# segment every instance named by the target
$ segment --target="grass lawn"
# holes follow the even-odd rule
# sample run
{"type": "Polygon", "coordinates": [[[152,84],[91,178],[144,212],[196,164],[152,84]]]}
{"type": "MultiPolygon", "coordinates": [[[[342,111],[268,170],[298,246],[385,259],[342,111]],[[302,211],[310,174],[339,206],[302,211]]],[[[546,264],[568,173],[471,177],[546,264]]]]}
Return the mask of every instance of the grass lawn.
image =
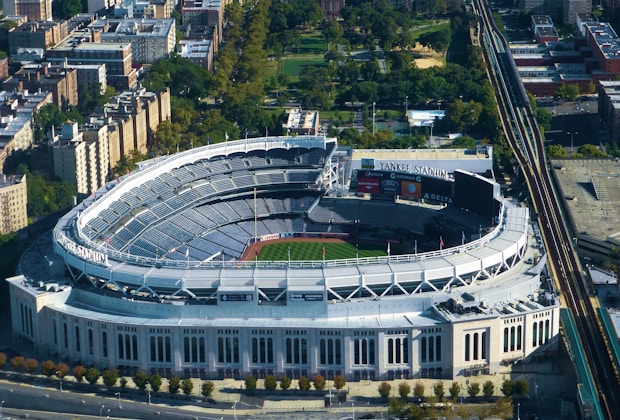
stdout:
{"type": "MultiPolygon", "coordinates": [[[[305,35],[307,34],[302,35],[300,44],[299,53],[302,54],[323,54],[327,51],[325,39],[322,35],[315,33],[305,35]]],[[[296,50],[296,48],[293,49],[296,50]]]]}
{"type": "MultiPolygon", "coordinates": [[[[323,246],[325,249],[325,260],[337,259],[356,258],[356,251],[355,244],[344,243],[340,242],[302,242],[282,242],[264,245],[259,254],[258,259],[262,261],[284,261],[288,260],[288,251],[290,247],[291,260],[295,261],[300,260],[322,260],[323,246]]],[[[359,245],[359,257],[385,256],[387,253],[385,249],[377,249],[376,246],[371,246],[359,245]]]]}
{"type": "Polygon", "coordinates": [[[314,65],[325,65],[325,61],[323,57],[319,55],[309,56],[302,58],[303,57],[298,57],[294,56],[288,56],[293,58],[284,57],[282,60],[282,73],[293,77],[297,77],[302,69],[307,66],[314,65]]]}

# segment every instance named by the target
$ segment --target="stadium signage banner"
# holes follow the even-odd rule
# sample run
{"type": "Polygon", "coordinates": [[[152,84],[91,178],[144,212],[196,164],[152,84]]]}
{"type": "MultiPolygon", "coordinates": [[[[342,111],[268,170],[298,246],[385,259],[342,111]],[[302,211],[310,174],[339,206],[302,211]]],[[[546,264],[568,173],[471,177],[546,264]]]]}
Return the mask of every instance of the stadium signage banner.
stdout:
{"type": "Polygon", "coordinates": [[[59,241],[61,245],[71,253],[81,258],[93,263],[100,264],[108,265],[108,258],[107,254],[87,248],[81,245],[74,243],[64,236],[61,236],[59,241]]]}
{"type": "Polygon", "coordinates": [[[275,240],[280,238],[280,233],[275,233],[273,234],[269,234],[261,235],[259,239],[262,241],[275,240]]]}
{"type": "Polygon", "coordinates": [[[230,293],[226,294],[221,294],[220,297],[220,301],[225,302],[252,302],[253,300],[253,296],[252,294],[242,293],[230,293]]]}
{"type": "Polygon", "coordinates": [[[290,293],[289,297],[290,301],[295,302],[308,302],[310,301],[314,302],[323,301],[324,297],[322,293],[290,293]]]}

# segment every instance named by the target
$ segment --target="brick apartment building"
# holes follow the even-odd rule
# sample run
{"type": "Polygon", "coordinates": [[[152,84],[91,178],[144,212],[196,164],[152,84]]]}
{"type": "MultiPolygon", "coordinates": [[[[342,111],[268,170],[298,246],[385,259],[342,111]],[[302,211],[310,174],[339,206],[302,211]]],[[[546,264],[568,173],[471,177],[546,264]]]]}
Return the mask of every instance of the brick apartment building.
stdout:
{"type": "Polygon", "coordinates": [[[0,234],[6,234],[16,232],[21,229],[27,227],[28,223],[27,214],[27,184],[26,175],[20,175],[10,176],[0,173],[0,234]]]}
{"type": "Polygon", "coordinates": [[[52,93],[54,103],[61,109],[66,109],[70,106],[74,106],[78,104],[78,93],[77,70],[64,67],[54,66],[49,63],[44,64],[32,64],[24,66],[13,75],[3,82],[3,89],[7,91],[20,92],[26,90],[34,92],[40,90],[52,93]]]}

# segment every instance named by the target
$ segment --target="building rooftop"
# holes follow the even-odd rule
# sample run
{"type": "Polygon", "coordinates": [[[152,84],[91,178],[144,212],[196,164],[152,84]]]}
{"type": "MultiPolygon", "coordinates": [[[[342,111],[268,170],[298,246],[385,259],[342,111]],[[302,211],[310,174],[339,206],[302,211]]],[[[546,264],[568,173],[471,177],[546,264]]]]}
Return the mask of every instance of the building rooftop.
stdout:
{"type": "Polygon", "coordinates": [[[174,25],[174,19],[162,19],[134,18],[126,19],[100,19],[92,23],[88,28],[99,30],[102,32],[101,36],[103,40],[107,37],[120,35],[125,36],[155,37],[166,36],[172,29],[174,25]]]}
{"type": "Polygon", "coordinates": [[[588,22],[584,24],[592,36],[600,50],[601,50],[607,59],[620,59],[620,40],[610,24],[606,22],[588,22]]]}
{"type": "Polygon", "coordinates": [[[616,159],[564,159],[551,161],[553,166],[563,194],[565,198],[578,234],[584,234],[602,241],[615,238],[620,238],[620,180],[620,162],[616,159]]]}
{"type": "Polygon", "coordinates": [[[0,189],[23,182],[25,178],[25,175],[14,175],[8,176],[4,174],[0,173],[0,189]]]}
{"type": "Polygon", "coordinates": [[[550,16],[548,15],[532,15],[532,20],[535,25],[548,25],[553,26],[553,22],[550,16]]]}

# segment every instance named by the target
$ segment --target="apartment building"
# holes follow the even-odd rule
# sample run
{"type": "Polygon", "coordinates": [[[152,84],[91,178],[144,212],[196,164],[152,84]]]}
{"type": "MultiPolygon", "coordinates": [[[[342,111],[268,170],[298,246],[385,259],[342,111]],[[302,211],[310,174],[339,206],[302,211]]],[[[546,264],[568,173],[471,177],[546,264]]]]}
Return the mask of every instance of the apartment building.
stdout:
{"type": "Polygon", "coordinates": [[[6,234],[15,232],[23,228],[27,227],[28,223],[27,214],[27,186],[26,175],[19,175],[9,176],[0,173],[0,234],[6,234]]]}
{"type": "Polygon", "coordinates": [[[13,55],[17,53],[19,48],[39,48],[45,51],[58,43],[69,35],[68,26],[67,21],[56,22],[50,21],[27,21],[8,31],[9,54],[13,55]]]}
{"type": "Polygon", "coordinates": [[[0,92],[0,138],[0,168],[3,168],[6,160],[11,154],[17,151],[29,149],[32,145],[34,140],[32,125],[32,121],[34,114],[42,107],[53,102],[52,93],[43,91],[32,93],[24,91],[16,94],[14,93],[0,92]]]}
{"type": "Polygon", "coordinates": [[[77,122],[67,121],[61,126],[61,135],[53,139],[53,160],[54,174],[61,179],[72,183],[80,194],[90,195],[104,185],[109,173],[109,156],[107,135],[104,130],[92,131],[93,130],[79,131],[77,122]]]}
{"type": "Polygon", "coordinates": [[[105,64],[107,77],[107,84],[113,86],[118,90],[125,90],[133,87],[137,80],[137,71],[133,67],[132,44],[128,42],[121,42],[115,43],[111,42],[101,43],[101,34],[90,29],[78,31],[47,52],[47,59],[53,63],[67,63],[68,67],[75,65],[105,64]]]}
{"type": "Polygon", "coordinates": [[[113,43],[130,42],[132,46],[132,57],[133,63],[140,64],[151,64],[162,58],[166,58],[174,50],[176,42],[176,25],[174,19],[152,19],[143,18],[139,19],[100,19],[89,25],[90,29],[100,33],[101,43],[113,43]]]}
{"type": "Polygon", "coordinates": [[[61,109],[66,109],[70,106],[75,106],[78,102],[78,93],[77,70],[66,67],[54,66],[50,63],[34,64],[25,65],[12,76],[7,79],[3,82],[3,89],[7,91],[21,92],[25,90],[33,91],[42,90],[52,93],[54,103],[61,109]]]}
{"type": "Polygon", "coordinates": [[[213,70],[214,44],[211,40],[202,40],[198,41],[190,40],[181,40],[178,47],[178,51],[181,56],[211,71],[213,70]]]}
{"type": "Polygon", "coordinates": [[[6,16],[25,16],[30,21],[37,21],[52,20],[52,0],[4,0],[3,5],[3,14],[6,16]]]}

